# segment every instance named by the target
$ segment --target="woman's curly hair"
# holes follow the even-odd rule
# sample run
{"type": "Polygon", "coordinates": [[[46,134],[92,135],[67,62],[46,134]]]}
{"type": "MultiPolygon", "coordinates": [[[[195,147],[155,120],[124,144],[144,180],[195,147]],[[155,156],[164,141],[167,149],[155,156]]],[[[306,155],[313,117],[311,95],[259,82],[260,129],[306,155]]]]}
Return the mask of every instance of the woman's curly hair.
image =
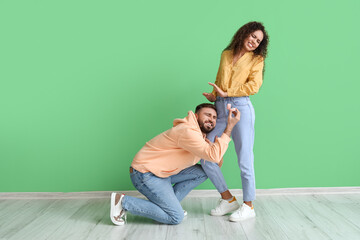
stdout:
{"type": "Polygon", "coordinates": [[[244,40],[252,33],[260,29],[263,33],[263,39],[257,48],[253,51],[254,55],[254,56],[259,55],[263,57],[265,59],[267,55],[267,49],[269,41],[269,37],[262,23],[254,21],[246,24],[239,28],[238,30],[233,37],[231,42],[230,43],[224,50],[232,50],[234,56],[238,54],[240,52],[244,45],[244,40]]]}

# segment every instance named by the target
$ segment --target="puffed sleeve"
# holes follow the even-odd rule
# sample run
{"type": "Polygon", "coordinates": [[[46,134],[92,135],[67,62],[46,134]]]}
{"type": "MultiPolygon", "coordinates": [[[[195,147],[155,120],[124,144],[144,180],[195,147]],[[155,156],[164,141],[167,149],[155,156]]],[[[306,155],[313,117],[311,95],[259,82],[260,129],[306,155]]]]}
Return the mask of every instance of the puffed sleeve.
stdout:
{"type": "Polygon", "coordinates": [[[258,57],[258,58],[255,62],[250,71],[249,74],[247,81],[243,84],[229,88],[227,92],[229,97],[239,97],[252,95],[256,94],[259,90],[263,82],[263,74],[264,60],[262,57],[258,57]]]}

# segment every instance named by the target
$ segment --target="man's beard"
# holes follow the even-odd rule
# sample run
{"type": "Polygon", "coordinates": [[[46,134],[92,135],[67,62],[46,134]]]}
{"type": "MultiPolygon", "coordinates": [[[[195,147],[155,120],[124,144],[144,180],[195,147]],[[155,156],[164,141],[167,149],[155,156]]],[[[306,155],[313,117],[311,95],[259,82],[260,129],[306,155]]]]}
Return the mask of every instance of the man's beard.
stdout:
{"type": "Polygon", "coordinates": [[[206,124],[204,122],[200,123],[199,121],[199,125],[202,132],[206,134],[210,133],[214,128],[214,127],[210,129],[209,129],[204,126],[206,124]]]}

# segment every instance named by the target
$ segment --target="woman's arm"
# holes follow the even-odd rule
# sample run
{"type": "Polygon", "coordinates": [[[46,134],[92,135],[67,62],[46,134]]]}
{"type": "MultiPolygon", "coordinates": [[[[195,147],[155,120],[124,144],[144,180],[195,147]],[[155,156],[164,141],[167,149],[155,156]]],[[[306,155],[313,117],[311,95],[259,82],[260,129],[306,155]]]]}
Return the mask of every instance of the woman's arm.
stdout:
{"type": "Polygon", "coordinates": [[[215,91],[217,96],[223,97],[227,97],[228,96],[227,92],[225,92],[219,87],[217,86],[219,85],[214,84],[209,82],[208,84],[212,86],[213,86],[214,91],[215,91]]]}
{"type": "Polygon", "coordinates": [[[208,93],[204,92],[203,95],[209,100],[207,101],[214,102],[216,101],[216,97],[211,93],[208,93]]]}
{"type": "Polygon", "coordinates": [[[222,96],[218,94],[214,86],[215,85],[218,86],[220,85],[220,80],[221,64],[223,60],[223,57],[224,51],[221,56],[220,62],[216,78],[214,85],[210,82],[209,84],[213,86],[213,90],[212,93],[208,93],[204,92],[203,95],[211,102],[215,102],[217,96],[222,96]]]}

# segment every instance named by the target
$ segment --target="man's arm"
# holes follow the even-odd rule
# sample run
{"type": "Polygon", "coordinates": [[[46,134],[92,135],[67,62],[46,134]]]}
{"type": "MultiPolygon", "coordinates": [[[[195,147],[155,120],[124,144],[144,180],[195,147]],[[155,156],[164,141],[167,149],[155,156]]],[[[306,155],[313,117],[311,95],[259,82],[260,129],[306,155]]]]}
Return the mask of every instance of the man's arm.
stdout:
{"type": "Polygon", "coordinates": [[[178,142],[178,146],[182,148],[203,159],[213,162],[218,163],[220,162],[228,147],[228,144],[230,141],[231,132],[233,128],[240,119],[240,114],[239,110],[235,108],[236,109],[229,109],[229,113],[227,126],[224,132],[221,137],[217,138],[213,144],[209,144],[203,139],[202,134],[194,129],[186,129],[184,133],[180,136],[178,142]]]}

